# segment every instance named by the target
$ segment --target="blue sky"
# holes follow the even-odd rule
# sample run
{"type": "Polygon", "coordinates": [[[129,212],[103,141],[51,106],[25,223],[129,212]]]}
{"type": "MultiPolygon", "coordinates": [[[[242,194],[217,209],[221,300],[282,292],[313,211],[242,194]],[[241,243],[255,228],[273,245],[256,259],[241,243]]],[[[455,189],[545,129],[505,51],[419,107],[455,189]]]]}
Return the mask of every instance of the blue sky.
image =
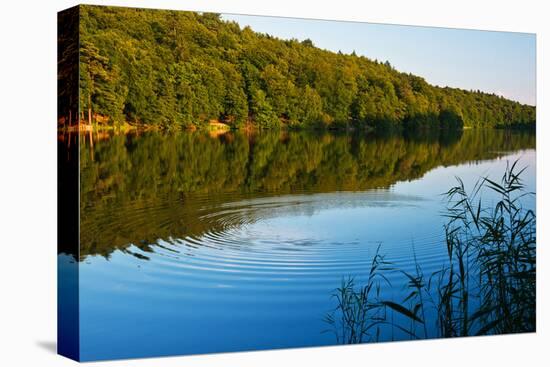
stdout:
{"type": "Polygon", "coordinates": [[[455,87],[471,90],[481,90],[532,105],[536,105],[536,39],[534,34],[467,30],[440,28],[329,21],[288,18],[222,14],[223,19],[237,21],[242,27],[249,25],[253,30],[286,39],[293,38],[300,40],[309,38],[320,48],[347,53],[354,51],[358,54],[383,61],[387,60],[399,71],[408,72],[424,77],[430,84],[455,87]]]}

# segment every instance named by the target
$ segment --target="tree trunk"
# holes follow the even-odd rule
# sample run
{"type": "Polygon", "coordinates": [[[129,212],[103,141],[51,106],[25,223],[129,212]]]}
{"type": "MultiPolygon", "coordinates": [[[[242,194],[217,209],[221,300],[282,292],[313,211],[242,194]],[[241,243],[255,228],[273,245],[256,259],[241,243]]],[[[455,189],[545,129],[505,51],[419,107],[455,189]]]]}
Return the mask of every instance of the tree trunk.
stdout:
{"type": "Polygon", "coordinates": [[[88,98],[88,124],[91,125],[92,123],[92,108],[91,99],[91,95],[89,95],[88,98]]]}
{"type": "MultiPolygon", "coordinates": [[[[91,96],[88,96],[88,114],[89,134],[90,144],[93,153],[93,143],[92,126],[92,113],[91,100],[91,96]]],[[[92,161],[93,159],[93,154],[92,152],[92,161]]]]}

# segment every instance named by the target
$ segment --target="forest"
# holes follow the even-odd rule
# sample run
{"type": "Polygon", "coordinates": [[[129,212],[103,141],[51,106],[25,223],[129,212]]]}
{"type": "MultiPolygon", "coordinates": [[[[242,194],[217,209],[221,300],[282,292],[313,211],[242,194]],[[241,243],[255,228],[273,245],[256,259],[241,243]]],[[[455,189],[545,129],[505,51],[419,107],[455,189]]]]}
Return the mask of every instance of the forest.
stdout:
{"type": "MultiPolygon", "coordinates": [[[[74,71],[63,72],[64,54],[60,51],[59,93],[60,97],[60,125],[73,124],[77,121],[100,128],[128,125],[164,129],[183,129],[203,127],[213,123],[222,123],[231,128],[357,128],[374,129],[390,127],[452,129],[466,127],[535,127],[535,107],[515,102],[493,94],[430,85],[422,77],[397,71],[388,61],[373,60],[361,55],[337,53],[317,48],[311,40],[280,39],[222,19],[220,14],[80,5],[77,9],[79,21],[78,73],[79,101],[68,101],[73,94],[63,89],[75,84],[74,71]]],[[[75,50],[61,31],[60,48],[75,50]]]]}

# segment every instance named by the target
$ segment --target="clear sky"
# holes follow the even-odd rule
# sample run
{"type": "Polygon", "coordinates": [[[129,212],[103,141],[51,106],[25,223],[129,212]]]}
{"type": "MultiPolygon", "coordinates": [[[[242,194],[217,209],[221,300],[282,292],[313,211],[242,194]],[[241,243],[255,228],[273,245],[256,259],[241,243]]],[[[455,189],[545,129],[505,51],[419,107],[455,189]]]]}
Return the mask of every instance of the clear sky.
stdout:
{"type": "Polygon", "coordinates": [[[427,27],[389,25],[352,22],[313,20],[273,17],[222,14],[222,19],[237,21],[242,27],[249,25],[253,30],[285,39],[295,38],[301,41],[309,37],[317,47],[337,52],[350,53],[355,50],[356,54],[383,61],[389,61],[397,70],[421,76],[434,85],[455,87],[471,90],[481,90],[532,105],[536,105],[536,39],[534,34],[467,30],[427,27]]]}

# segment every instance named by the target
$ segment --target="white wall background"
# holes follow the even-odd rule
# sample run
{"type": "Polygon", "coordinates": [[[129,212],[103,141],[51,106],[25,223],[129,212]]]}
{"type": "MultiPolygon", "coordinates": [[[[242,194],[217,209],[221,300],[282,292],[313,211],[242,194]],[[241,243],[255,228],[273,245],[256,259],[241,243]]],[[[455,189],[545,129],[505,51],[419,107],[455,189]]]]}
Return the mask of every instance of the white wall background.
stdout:
{"type": "MultiPolygon", "coordinates": [[[[75,1],[53,0],[40,1],[4,0],[0,12],[0,296],[0,366],[68,366],[74,363],[54,354],[56,332],[56,12],[73,5],[75,1]]],[[[285,366],[389,365],[421,366],[534,366],[547,365],[550,341],[548,268],[549,262],[550,217],[548,213],[550,180],[546,160],[550,152],[547,142],[550,138],[548,89],[550,61],[550,39],[548,13],[544,1],[468,0],[455,1],[395,0],[356,1],[240,0],[225,1],[207,0],[149,0],[109,1],[95,0],[96,4],[133,6],[313,18],[529,32],[537,32],[538,98],[537,190],[538,238],[538,325],[536,334],[352,346],[137,360],[98,363],[93,366],[285,366]]]]}

